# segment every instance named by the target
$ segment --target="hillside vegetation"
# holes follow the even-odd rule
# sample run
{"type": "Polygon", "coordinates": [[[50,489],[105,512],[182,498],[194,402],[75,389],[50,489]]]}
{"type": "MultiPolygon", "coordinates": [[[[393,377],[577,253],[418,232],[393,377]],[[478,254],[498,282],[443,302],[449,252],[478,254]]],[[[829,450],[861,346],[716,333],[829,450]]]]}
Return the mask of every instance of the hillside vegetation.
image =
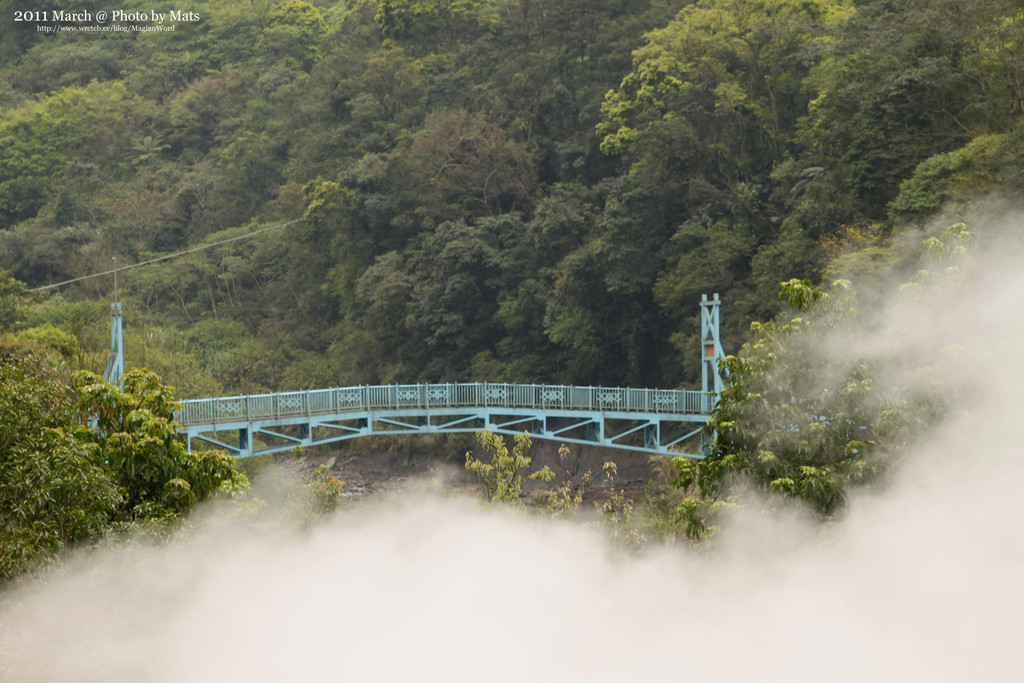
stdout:
{"type": "MultiPolygon", "coordinates": [[[[0,75],[0,266],[32,288],[216,241],[298,218],[301,222],[120,275],[130,365],[148,365],[178,387],[181,395],[399,381],[503,380],[664,387],[692,385],[698,375],[697,302],[702,292],[722,294],[727,351],[745,341],[750,321],[774,315],[779,281],[898,269],[900,260],[884,252],[891,235],[954,202],[996,191],[1019,197],[1024,101],[1024,17],[1016,2],[779,0],[624,1],[508,0],[337,2],[185,2],[201,21],[179,22],[174,33],[42,33],[29,24],[4,23],[0,75]]],[[[1,321],[7,331],[47,337],[81,368],[103,368],[105,309],[114,285],[108,276],[61,289],[57,299],[30,299],[1,321]]]]}

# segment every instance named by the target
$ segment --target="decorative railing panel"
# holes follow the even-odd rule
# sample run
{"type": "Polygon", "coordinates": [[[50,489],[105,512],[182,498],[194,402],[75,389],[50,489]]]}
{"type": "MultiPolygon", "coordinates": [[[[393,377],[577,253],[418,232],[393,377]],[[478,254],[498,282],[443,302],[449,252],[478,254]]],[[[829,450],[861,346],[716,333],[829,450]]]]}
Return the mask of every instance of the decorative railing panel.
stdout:
{"type": "Polygon", "coordinates": [[[496,383],[469,384],[424,384],[350,387],[270,394],[185,400],[176,417],[183,425],[277,418],[374,410],[488,407],[549,410],[572,410],[610,412],[637,412],[670,415],[709,415],[712,405],[712,395],[701,391],[536,385],[520,385],[496,383]]]}
{"type": "Polygon", "coordinates": [[[273,394],[265,394],[261,395],[255,395],[244,397],[246,401],[248,409],[247,416],[264,415],[275,412],[275,403],[273,394]]]}

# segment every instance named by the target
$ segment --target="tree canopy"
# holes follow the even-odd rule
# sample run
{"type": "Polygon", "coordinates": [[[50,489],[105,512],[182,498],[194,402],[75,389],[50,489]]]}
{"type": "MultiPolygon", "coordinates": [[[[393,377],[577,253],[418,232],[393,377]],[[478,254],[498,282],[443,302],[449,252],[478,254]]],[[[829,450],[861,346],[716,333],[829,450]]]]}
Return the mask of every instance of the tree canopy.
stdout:
{"type": "Polygon", "coordinates": [[[20,341],[0,343],[0,581],[8,580],[79,545],[91,543],[111,531],[181,516],[195,503],[219,493],[235,493],[247,489],[249,483],[226,453],[215,451],[187,453],[174,431],[173,411],[176,406],[172,388],[162,384],[152,372],[134,369],[126,375],[124,391],[88,372],[67,377],[65,362],[20,341]]]}

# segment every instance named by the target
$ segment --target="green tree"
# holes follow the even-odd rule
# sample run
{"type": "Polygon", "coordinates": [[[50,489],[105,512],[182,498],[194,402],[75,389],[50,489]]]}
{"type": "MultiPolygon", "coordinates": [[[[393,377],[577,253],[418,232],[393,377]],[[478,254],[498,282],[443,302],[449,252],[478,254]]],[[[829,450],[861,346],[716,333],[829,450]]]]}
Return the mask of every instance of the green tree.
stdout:
{"type": "Polygon", "coordinates": [[[160,136],[147,135],[138,142],[133,145],[129,156],[132,166],[146,163],[159,158],[163,152],[169,148],[169,145],[165,144],[160,136]]]}
{"type": "Polygon", "coordinates": [[[330,473],[330,469],[334,462],[333,459],[327,463],[321,465],[308,474],[306,484],[307,503],[310,517],[314,519],[330,515],[337,510],[347,483],[338,479],[330,473]]]}
{"type": "Polygon", "coordinates": [[[707,464],[711,471],[726,464],[770,490],[801,498],[825,516],[842,508],[847,484],[870,480],[884,470],[884,463],[891,457],[892,427],[901,427],[878,421],[877,417],[897,407],[875,377],[870,362],[857,358],[836,362],[820,351],[832,334],[842,334],[855,349],[858,329],[850,284],[839,280],[828,291],[811,287],[809,280],[784,282],[780,297],[787,302],[794,316],[789,321],[751,325],[751,339],[737,357],[727,357],[723,364],[728,380],[708,427],[717,432],[716,444],[707,464]]]}
{"type": "Polygon", "coordinates": [[[451,111],[428,116],[421,131],[414,136],[410,148],[398,159],[394,171],[402,184],[395,184],[395,191],[409,196],[408,203],[417,216],[435,221],[454,214],[464,216],[489,215],[524,208],[536,186],[536,165],[530,150],[510,139],[505,131],[466,111],[451,111]]]}
{"type": "Polygon", "coordinates": [[[460,40],[468,40],[490,26],[494,19],[494,4],[485,0],[379,0],[376,20],[384,37],[405,42],[415,47],[418,52],[446,51],[456,47],[460,40]]]}
{"type": "Polygon", "coordinates": [[[427,356],[440,355],[426,361],[428,376],[456,378],[462,369],[451,360],[473,355],[488,348],[496,337],[495,302],[501,270],[500,253],[495,244],[506,226],[499,221],[482,220],[475,227],[460,222],[440,224],[434,233],[424,239],[421,251],[410,258],[408,268],[413,282],[405,324],[420,352],[427,356]]]}
{"type": "Polygon", "coordinates": [[[548,287],[543,317],[543,331],[555,353],[558,381],[612,385],[653,386],[681,381],[678,376],[666,375],[665,338],[670,330],[664,310],[655,305],[653,290],[658,274],[664,267],[665,252],[678,206],[662,204],[662,192],[627,176],[604,184],[600,191],[570,198],[581,203],[570,221],[566,215],[551,216],[548,206],[531,224],[533,243],[527,242],[521,247],[538,249],[546,261],[533,261],[534,272],[547,277],[548,287]],[[563,224],[570,231],[560,235],[556,233],[563,224]]]}
{"type": "Polygon", "coordinates": [[[234,466],[232,458],[222,451],[187,452],[175,431],[174,411],[177,407],[172,387],[164,386],[155,374],[147,370],[134,369],[123,375],[124,390],[88,372],[77,372],[72,381],[77,400],[76,408],[83,424],[95,423],[94,457],[107,465],[124,497],[121,515],[127,521],[181,514],[195,502],[205,500],[218,492],[235,493],[246,490],[249,482],[234,466]]]}
{"type": "Polygon", "coordinates": [[[260,51],[288,60],[296,66],[308,72],[319,55],[319,43],[327,32],[327,26],[318,9],[304,0],[283,0],[267,13],[267,21],[260,37],[258,46],[260,51]]]}
{"type": "Polygon", "coordinates": [[[890,215],[895,222],[915,222],[931,217],[944,208],[956,211],[971,205],[978,197],[995,192],[1010,197],[1018,196],[1024,187],[1024,121],[1008,133],[977,136],[964,146],[953,151],[932,156],[918,164],[911,176],[901,183],[898,194],[890,205],[890,215]]]}
{"type": "Polygon", "coordinates": [[[123,494],[91,445],[92,431],[73,422],[74,396],[61,376],[60,367],[45,356],[24,346],[0,342],[0,583],[38,566],[81,543],[93,540],[109,530],[116,513],[124,503],[123,494]]]}
{"type": "Polygon", "coordinates": [[[40,344],[58,352],[68,361],[82,358],[82,351],[77,340],[73,335],[56,327],[51,323],[45,323],[39,326],[28,328],[18,333],[17,338],[40,344]]]}
{"type": "MultiPolygon", "coordinates": [[[[521,499],[523,488],[522,471],[528,469],[533,459],[528,454],[532,444],[528,431],[514,436],[515,443],[511,455],[502,436],[488,431],[481,431],[476,434],[480,446],[491,454],[491,463],[485,463],[473,457],[471,453],[466,453],[466,469],[473,473],[484,487],[486,496],[490,501],[522,504],[521,499]]],[[[532,480],[552,481],[554,473],[546,466],[540,470],[527,476],[532,480]]]]}
{"type": "MultiPolygon", "coordinates": [[[[806,101],[802,85],[814,46],[824,43],[827,27],[836,25],[849,14],[845,4],[834,0],[701,0],[684,8],[665,28],[647,34],[647,45],[635,52],[635,67],[616,91],[609,92],[602,107],[606,119],[597,129],[603,137],[602,148],[611,153],[622,153],[661,126],[693,128],[694,138],[707,151],[762,147],[770,159],[781,160],[797,118],[805,112],[806,101]]],[[[726,173],[731,159],[722,159],[712,167],[726,173]]]]}
{"type": "Polygon", "coordinates": [[[33,216],[53,194],[53,181],[63,178],[70,182],[79,174],[91,176],[103,165],[108,171],[116,170],[125,157],[129,141],[144,127],[146,118],[153,114],[146,102],[130,95],[122,83],[99,83],[95,81],[84,87],[66,87],[41,99],[0,115],[0,228],[10,226],[13,222],[33,216]]]}
{"type": "MultiPolygon", "coordinates": [[[[810,281],[793,280],[783,283],[779,298],[787,303],[790,315],[778,321],[751,325],[751,338],[736,356],[728,356],[721,362],[726,381],[707,428],[717,436],[710,454],[700,463],[679,458],[674,461],[678,474],[675,484],[693,493],[681,503],[677,516],[691,538],[703,538],[713,529],[718,512],[729,503],[743,481],[768,494],[798,499],[824,518],[834,516],[843,510],[851,487],[879,481],[893,467],[911,438],[946,414],[953,397],[945,393],[940,382],[927,382],[929,372],[910,359],[892,364],[857,350],[869,322],[856,308],[856,299],[850,283],[839,279],[826,289],[812,286],[810,281]],[[839,347],[848,350],[846,357],[827,350],[839,347]]],[[[903,293],[912,297],[919,288],[937,286],[937,281],[959,276],[958,263],[964,259],[973,240],[965,225],[957,225],[922,244],[925,262],[935,264],[922,269],[903,293]]]]}
{"type": "Polygon", "coordinates": [[[0,331],[8,331],[23,315],[23,310],[29,299],[25,284],[15,279],[6,271],[0,270],[0,331]]]}
{"type": "Polygon", "coordinates": [[[884,219],[886,205],[895,196],[900,184],[925,159],[961,147],[975,136],[1006,132],[1021,119],[1021,75],[1024,64],[1016,47],[1024,42],[1024,25],[1019,4],[1010,0],[983,0],[969,5],[953,0],[913,0],[899,3],[881,2],[863,3],[839,33],[828,57],[817,64],[807,81],[817,92],[801,130],[810,151],[805,168],[817,168],[815,184],[822,184],[820,199],[835,206],[838,196],[848,200],[847,210],[860,214],[841,216],[842,221],[884,219]]]}
{"type": "Polygon", "coordinates": [[[774,272],[779,262],[798,266],[797,275],[810,276],[803,250],[773,249],[783,236],[779,229],[787,195],[775,191],[774,171],[801,153],[796,131],[812,96],[806,85],[807,74],[826,51],[832,31],[851,13],[847,3],[834,0],[703,0],[686,5],[666,26],[646,34],[646,44],[634,52],[634,66],[616,89],[607,93],[601,108],[603,119],[596,128],[604,152],[621,157],[630,165],[621,203],[632,194],[628,213],[615,221],[622,234],[614,243],[619,254],[635,251],[626,270],[636,282],[646,271],[650,280],[641,288],[648,311],[661,309],[658,319],[646,312],[631,318],[644,321],[643,330],[657,330],[656,356],[666,357],[669,337],[680,354],[677,373],[666,373],[674,382],[694,379],[697,365],[693,302],[700,293],[715,290],[734,305],[725,334],[737,342],[752,311],[764,314],[761,292],[752,291],[759,281],[777,282],[781,274],[754,273],[755,263],[774,272]]]}

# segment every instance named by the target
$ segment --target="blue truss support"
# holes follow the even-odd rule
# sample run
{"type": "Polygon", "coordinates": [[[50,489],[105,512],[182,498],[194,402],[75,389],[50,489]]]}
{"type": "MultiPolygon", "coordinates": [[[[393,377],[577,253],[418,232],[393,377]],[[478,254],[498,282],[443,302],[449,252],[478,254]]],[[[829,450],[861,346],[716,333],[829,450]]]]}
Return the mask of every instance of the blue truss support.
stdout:
{"type": "Polygon", "coordinates": [[[477,424],[478,416],[474,415],[467,415],[465,416],[459,416],[446,422],[436,425],[439,431],[451,430],[461,426],[470,421],[473,421],[473,426],[474,432],[477,428],[477,424]]]}
{"type": "Polygon", "coordinates": [[[592,420],[588,418],[584,418],[576,422],[567,424],[546,433],[553,437],[560,435],[580,427],[588,427],[592,424],[592,420]]]}
{"type": "Polygon", "coordinates": [[[245,451],[238,446],[232,446],[225,443],[203,433],[189,434],[189,450],[191,450],[191,439],[194,438],[213,445],[220,449],[225,450],[232,454],[232,455],[241,456],[245,451]]]}
{"type": "Polygon", "coordinates": [[[523,431],[527,429],[522,426],[528,423],[532,426],[537,420],[536,416],[532,416],[520,417],[502,422],[490,424],[489,428],[493,430],[512,430],[518,426],[518,430],[523,431]]]}
{"type": "Polygon", "coordinates": [[[696,436],[704,431],[705,427],[702,426],[690,431],[683,431],[678,433],[675,437],[670,439],[665,445],[668,447],[674,446],[696,436]]]}
{"type": "Polygon", "coordinates": [[[641,420],[613,434],[608,434],[608,441],[615,442],[627,436],[649,427],[649,423],[645,420],[641,420]]]}
{"type": "Polygon", "coordinates": [[[398,427],[398,430],[391,430],[400,433],[406,430],[414,432],[420,431],[422,426],[414,423],[412,424],[395,419],[381,417],[379,420],[380,423],[398,427]]]}
{"type": "Polygon", "coordinates": [[[702,392],[523,385],[403,385],[399,387],[361,387],[184,401],[176,417],[189,448],[196,438],[241,457],[285,451],[298,446],[307,447],[375,435],[444,433],[471,433],[484,428],[505,435],[530,431],[535,438],[645,452],[701,458],[701,454],[685,453],[679,448],[684,441],[698,433],[708,417],[710,397],[702,392]],[[380,396],[383,406],[351,404],[338,408],[338,398],[357,394],[366,397],[380,396]],[[228,445],[217,433],[238,432],[237,446],[228,445]],[[557,392],[563,397],[562,407],[544,407],[557,392]],[[420,397],[406,405],[391,400],[399,395],[420,397]],[[471,398],[455,400],[460,396],[482,398],[479,405],[465,405],[471,398]]]}
{"type": "MultiPolygon", "coordinates": [[[[262,435],[284,440],[298,446],[300,446],[311,441],[308,437],[301,436],[297,437],[286,434],[273,431],[269,429],[264,428],[256,431],[262,435]]],[[[300,427],[300,433],[302,430],[301,425],[300,427]]]]}
{"type": "MultiPolygon", "coordinates": [[[[352,436],[361,436],[363,431],[365,430],[365,424],[363,428],[345,426],[326,423],[314,423],[309,426],[315,428],[332,429],[341,432],[341,436],[347,435],[352,436]]],[[[307,432],[307,437],[312,440],[312,437],[309,437],[307,432]]]]}

